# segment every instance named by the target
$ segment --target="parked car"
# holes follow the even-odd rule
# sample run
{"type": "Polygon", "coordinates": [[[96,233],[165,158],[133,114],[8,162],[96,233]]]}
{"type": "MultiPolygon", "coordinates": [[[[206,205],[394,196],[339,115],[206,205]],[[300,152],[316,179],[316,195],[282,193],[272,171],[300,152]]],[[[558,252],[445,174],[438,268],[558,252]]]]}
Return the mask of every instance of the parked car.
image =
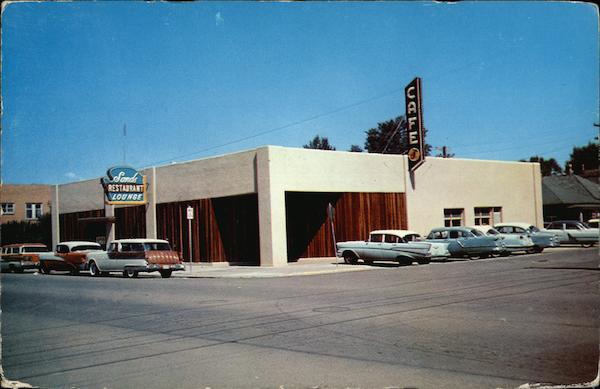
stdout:
{"type": "Polygon", "coordinates": [[[370,233],[367,241],[355,241],[341,242],[337,243],[337,256],[344,258],[344,261],[349,264],[357,264],[359,259],[367,263],[380,260],[383,261],[396,261],[402,264],[411,264],[414,260],[420,264],[426,264],[430,262],[431,258],[431,244],[424,242],[406,242],[399,232],[399,230],[377,230],[370,233]]]}
{"type": "Polygon", "coordinates": [[[2,247],[0,263],[0,269],[4,272],[10,272],[21,273],[27,269],[36,269],[39,265],[39,255],[50,251],[45,244],[37,243],[20,243],[18,244],[10,244],[2,247]]]}
{"type": "Polygon", "coordinates": [[[472,226],[472,231],[476,234],[475,230],[489,236],[499,237],[504,244],[504,250],[500,255],[507,255],[511,253],[520,252],[532,253],[536,252],[535,245],[531,237],[526,231],[521,234],[507,234],[503,233],[491,226],[472,226]]]}
{"type": "Polygon", "coordinates": [[[549,224],[546,230],[554,234],[558,237],[560,244],[580,244],[583,246],[592,246],[599,241],[599,228],[590,228],[578,221],[564,220],[562,221],[554,221],[549,224]]]}
{"type": "MultiPolygon", "coordinates": [[[[430,251],[432,259],[437,258],[442,258],[444,259],[450,256],[450,252],[448,250],[448,243],[444,242],[427,242],[431,244],[431,248],[430,251]]],[[[414,231],[406,230],[395,230],[398,234],[404,241],[408,243],[413,242],[421,242],[425,240],[420,234],[414,231]]]]}
{"type": "Polygon", "coordinates": [[[477,234],[467,227],[442,227],[433,229],[428,235],[426,241],[429,242],[440,242],[448,244],[448,250],[452,257],[463,257],[476,258],[474,257],[484,258],[494,254],[500,254],[505,251],[504,243],[498,237],[486,236],[482,233],[477,234]]]}
{"type": "Polygon", "coordinates": [[[552,233],[542,231],[535,226],[527,223],[513,222],[509,222],[505,223],[499,223],[494,226],[496,230],[505,235],[521,235],[528,234],[531,238],[534,244],[533,251],[539,253],[548,247],[556,247],[560,246],[559,239],[552,233]]]}
{"type": "Polygon", "coordinates": [[[88,254],[99,251],[102,251],[102,247],[97,242],[79,241],[69,241],[57,243],[56,249],[54,253],[45,254],[40,256],[40,271],[44,274],[48,274],[52,271],[68,271],[74,275],[78,274],[81,270],[88,270],[88,254]]]}
{"type": "Polygon", "coordinates": [[[173,271],[185,270],[178,253],[172,250],[168,241],[156,239],[123,239],[113,241],[110,243],[106,252],[96,252],[88,254],[88,268],[92,276],[98,276],[105,273],[114,272],[121,272],[125,277],[132,278],[137,277],[139,272],[153,272],[158,271],[163,278],[169,278],[173,271]]]}

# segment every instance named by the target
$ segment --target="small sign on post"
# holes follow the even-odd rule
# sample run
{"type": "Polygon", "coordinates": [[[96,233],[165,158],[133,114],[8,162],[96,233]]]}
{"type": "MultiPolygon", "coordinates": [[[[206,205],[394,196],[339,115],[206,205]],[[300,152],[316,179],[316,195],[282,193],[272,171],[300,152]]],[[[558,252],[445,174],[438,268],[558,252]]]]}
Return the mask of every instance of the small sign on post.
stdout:
{"type": "Polygon", "coordinates": [[[190,272],[191,274],[192,270],[192,264],[193,260],[192,259],[193,255],[192,248],[192,232],[191,223],[194,218],[194,209],[192,206],[188,206],[187,209],[188,231],[189,250],[190,272]]]}

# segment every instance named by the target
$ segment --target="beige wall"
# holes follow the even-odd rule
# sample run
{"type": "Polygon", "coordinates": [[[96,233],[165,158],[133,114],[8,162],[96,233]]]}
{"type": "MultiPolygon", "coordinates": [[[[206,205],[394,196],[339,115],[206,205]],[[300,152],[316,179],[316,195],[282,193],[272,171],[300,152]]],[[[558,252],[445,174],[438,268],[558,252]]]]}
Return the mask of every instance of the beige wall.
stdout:
{"type": "Polygon", "coordinates": [[[58,191],[59,209],[61,214],[101,209],[104,209],[104,193],[100,182],[100,178],[61,185],[58,186],[58,191]]]}
{"type": "Polygon", "coordinates": [[[541,226],[543,222],[541,194],[541,176],[538,164],[530,163],[453,159],[429,157],[423,165],[416,170],[414,177],[414,189],[411,182],[409,174],[406,175],[409,228],[425,235],[432,228],[444,225],[444,208],[464,208],[465,225],[474,225],[474,207],[502,207],[502,218],[504,222],[515,221],[531,223],[541,226]]]}
{"type": "MultiPolygon", "coordinates": [[[[209,198],[230,196],[257,192],[255,176],[257,150],[253,150],[216,157],[169,165],[156,168],[156,179],[157,203],[173,202],[209,198]]],[[[147,171],[142,172],[147,175],[147,171]]]]}
{"type": "Polygon", "coordinates": [[[14,203],[14,214],[2,215],[0,218],[1,223],[6,223],[12,221],[21,221],[26,219],[26,203],[42,203],[42,214],[51,213],[51,206],[52,186],[48,185],[21,185],[3,184],[0,189],[0,203],[14,203]]]}
{"type": "Polygon", "coordinates": [[[271,176],[276,183],[275,188],[287,191],[323,192],[405,192],[405,160],[404,156],[317,150],[268,146],[271,166],[271,176]]]}

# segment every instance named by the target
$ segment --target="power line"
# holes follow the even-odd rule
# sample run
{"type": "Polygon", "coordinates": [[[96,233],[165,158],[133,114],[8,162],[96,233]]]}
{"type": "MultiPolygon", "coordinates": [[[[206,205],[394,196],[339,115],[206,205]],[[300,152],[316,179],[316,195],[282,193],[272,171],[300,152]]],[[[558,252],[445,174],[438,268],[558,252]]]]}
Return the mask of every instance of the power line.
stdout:
{"type": "Polygon", "coordinates": [[[376,100],[392,95],[404,90],[404,87],[402,87],[365,99],[319,114],[294,122],[278,127],[263,131],[244,137],[217,145],[198,150],[191,153],[175,156],[168,159],[158,161],[150,162],[149,166],[160,164],[183,158],[189,157],[208,151],[238,143],[282,130],[324,117],[347,110],[354,107],[376,100]]]}

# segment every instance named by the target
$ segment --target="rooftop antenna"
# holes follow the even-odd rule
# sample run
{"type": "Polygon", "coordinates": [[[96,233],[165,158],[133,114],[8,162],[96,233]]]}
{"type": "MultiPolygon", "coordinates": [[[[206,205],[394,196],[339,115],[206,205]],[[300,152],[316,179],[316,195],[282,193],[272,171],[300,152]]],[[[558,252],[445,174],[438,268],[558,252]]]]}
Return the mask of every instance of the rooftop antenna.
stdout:
{"type": "Polygon", "coordinates": [[[126,165],[127,143],[126,138],[127,137],[127,133],[126,122],[123,127],[123,164],[126,165]]]}

